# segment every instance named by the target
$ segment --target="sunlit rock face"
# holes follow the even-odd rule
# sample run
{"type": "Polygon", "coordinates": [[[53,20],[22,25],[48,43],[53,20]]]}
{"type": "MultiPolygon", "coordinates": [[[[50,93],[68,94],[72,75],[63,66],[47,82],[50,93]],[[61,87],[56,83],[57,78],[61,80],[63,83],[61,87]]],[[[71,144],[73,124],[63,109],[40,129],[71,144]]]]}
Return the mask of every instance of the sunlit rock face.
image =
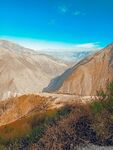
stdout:
{"type": "Polygon", "coordinates": [[[45,89],[43,90],[47,91],[52,92],[64,93],[80,95],[87,96],[92,95],[96,95],[97,90],[98,90],[101,88],[105,89],[106,87],[107,82],[112,80],[113,78],[113,44],[110,45],[98,52],[92,56],[88,57],[77,64],[73,67],[69,69],[63,74],[51,82],[51,84],[45,89]]]}
{"type": "Polygon", "coordinates": [[[5,99],[8,97],[18,95],[35,92],[41,92],[43,88],[47,86],[52,78],[59,75],[64,72],[64,70],[68,68],[68,65],[62,62],[60,62],[53,58],[45,55],[41,55],[38,53],[32,50],[25,48],[13,43],[4,40],[0,40],[0,99],[5,99]]]}

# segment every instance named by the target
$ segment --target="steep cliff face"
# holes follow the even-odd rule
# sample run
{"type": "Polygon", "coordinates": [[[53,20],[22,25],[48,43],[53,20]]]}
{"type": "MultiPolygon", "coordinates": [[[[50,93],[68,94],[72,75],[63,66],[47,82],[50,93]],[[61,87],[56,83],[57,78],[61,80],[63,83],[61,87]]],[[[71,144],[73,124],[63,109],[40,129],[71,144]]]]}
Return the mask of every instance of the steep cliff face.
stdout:
{"type": "Polygon", "coordinates": [[[76,65],[72,68],[66,71],[63,75],[59,76],[56,80],[52,81],[52,83],[44,90],[47,91],[55,91],[59,93],[64,93],[80,95],[86,96],[95,95],[97,90],[98,90],[101,88],[105,89],[106,85],[107,82],[113,79],[113,43],[94,55],[83,60],[76,65]],[[55,86],[55,84],[57,81],[57,86],[55,86]]]}
{"type": "Polygon", "coordinates": [[[18,94],[25,94],[35,92],[41,92],[44,87],[47,86],[51,79],[56,76],[64,72],[64,70],[69,66],[64,63],[62,63],[56,60],[51,57],[45,55],[41,55],[34,51],[20,46],[13,43],[7,41],[1,40],[0,43],[0,99],[10,97],[8,96],[13,96],[17,93],[18,94]]]}

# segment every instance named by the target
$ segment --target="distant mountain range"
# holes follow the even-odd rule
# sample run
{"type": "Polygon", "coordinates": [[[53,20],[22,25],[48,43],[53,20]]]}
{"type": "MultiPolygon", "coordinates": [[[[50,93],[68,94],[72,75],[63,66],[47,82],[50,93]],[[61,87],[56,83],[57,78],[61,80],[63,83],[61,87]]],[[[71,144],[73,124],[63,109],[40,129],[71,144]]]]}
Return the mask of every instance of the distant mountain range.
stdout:
{"type": "Polygon", "coordinates": [[[85,96],[96,95],[97,90],[101,89],[101,88],[105,89],[106,87],[107,82],[112,80],[113,78],[113,43],[95,54],[84,59],[71,68],[70,68],[67,70],[60,76],[52,80],[48,87],[42,91],[51,92],[63,93],[72,94],[85,96]]]}
{"type": "Polygon", "coordinates": [[[61,50],[57,51],[59,50],[53,50],[47,51],[41,50],[43,51],[39,51],[39,53],[46,54],[56,58],[63,61],[67,63],[71,63],[72,64],[73,63],[74,64],[78,62],[84,58],[96,52],[94,50],[93,52],[88,50],[89,51],[84,50],[79,52],[80,51],[70,51],[72,50],[68,51],[61,51],[63,50],[59,51],[61,50]]]}

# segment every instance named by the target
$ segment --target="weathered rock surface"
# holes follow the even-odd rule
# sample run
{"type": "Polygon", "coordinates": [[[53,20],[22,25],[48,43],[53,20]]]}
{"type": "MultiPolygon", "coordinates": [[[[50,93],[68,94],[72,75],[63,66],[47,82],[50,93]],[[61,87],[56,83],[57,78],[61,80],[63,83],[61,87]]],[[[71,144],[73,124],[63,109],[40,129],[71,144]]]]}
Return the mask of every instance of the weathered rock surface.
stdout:
{"type": "Polygon", "coordinates": [[[69,69],[63,74],[55,79],[51,81],[50,85],[46,88],[43,90],[45,91],[61,93],[65,93],[79,95],[85,96],[96,95],[97,90],[98,90],[101,88],[105,89],[106,87],[107,82],[112,80],[113,78],[113,44],[112,44],[108,46],[95,54],[81,61],[76,65],[73,67],[69,69]]]}

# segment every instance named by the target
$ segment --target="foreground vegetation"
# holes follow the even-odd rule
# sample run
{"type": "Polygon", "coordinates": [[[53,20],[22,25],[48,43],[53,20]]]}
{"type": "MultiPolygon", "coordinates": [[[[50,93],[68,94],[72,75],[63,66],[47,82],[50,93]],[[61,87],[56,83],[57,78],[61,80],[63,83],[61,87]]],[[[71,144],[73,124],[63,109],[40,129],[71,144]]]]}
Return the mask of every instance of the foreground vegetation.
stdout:
{"type": "Polygon", "coordinates": [[[36,113],[26,118],[26,117],[19,120],[19,121],[4,127],[2,132],[0,132],[0,150],[6,150],[9,148],[13,150],[35,150],[33,149],[42,150],[54,150],[58,149],[59,150],[76,150],[76,146],[82,143],[82,144],[86,144],[91,143],[98,145],[113,145],[113,82],[112,82],[107,85],[106,91],[105,93],[102,89],[98,92],[98,96],[95,100],[85,104],[78,102],[74,104],[63,107],[59,109],[47,110],[47,111],[40,114],[36,113]],[[21,130],[24,134],[19,135],[17,132],[18,130],[17,125],[19,125],[21,130]],[[3,136],[3,131],[6,133],[7,137],[3,136]],[[12,132],[15,133],[11,136],[10,136],[12,132]]]}
{"type": "Polygon", "coordinates": [[[37,142],[42,136],[46,130],[47,126],[51,126],[54,124],[63,117],[67,116],[70,112],[71,111],[70,107],[65,106],[65,107],[58,109],[50,109],[45,112],[45,111],[40,113],[36,112],[33,114],[27,117],[25,117],[15,122],[5,126],[1,127],[0,132],[0,150],[4,150],[11,149],[13,150],[24,149],[28,147],[30,145],[37,142]]]}
{"type": "Polygon", "coordinates": [[[105,93],[102,89],[98,93],[98,97],[93,100],[92,102],[84,104],[80,103],[77,103],[71,107],[71,112],[68,116],[67,118],[64,118],[57,123],[52,126],[53,127],[49,126],[47,130],[41,139],[35,144],[28,149],[33,150],[35,147],[35,149],[40,150],[47,150],[51,149],[57,150],[55,149],[66,150],[76,150],[76,146],[80,144],[85,144],[92,143],[96,145],[104,146],[108,146],[113,145],[113,82],[112,82],[107,85],[107,89],[105,93]]]}

